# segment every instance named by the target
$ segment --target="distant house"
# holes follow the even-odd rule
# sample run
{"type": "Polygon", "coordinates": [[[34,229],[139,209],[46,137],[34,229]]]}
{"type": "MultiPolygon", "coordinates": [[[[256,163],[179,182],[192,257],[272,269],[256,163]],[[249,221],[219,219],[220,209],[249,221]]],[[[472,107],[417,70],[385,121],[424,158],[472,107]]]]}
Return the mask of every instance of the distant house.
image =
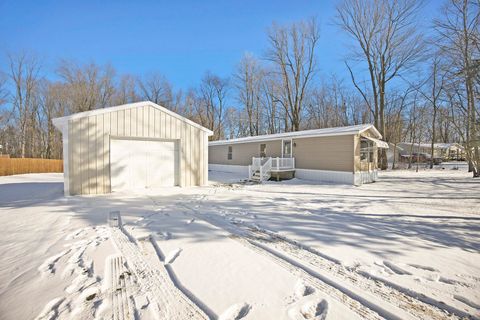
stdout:
{"type": "Polygon", "coordinates": [[[54,124],[63,134],[64,188],[66,195],[90,194],[100,194],[116,191],[165,186],[195,186],[208,184],[208,154],[207,150],[208,136],[213,135],[211,131],[167,109],[149,101],[140,102],[79,113],[53,120],[54,124]]]}
{"type": "Polygon", "coordinates": [[[313,180],[321,182],[332,182],[359,185],[377,180],[377,148],[389,148],[386,142],[379,140],[383,137],[374,126],[370,124],[360,125],[310,130],[257,136],[209,142],[209,169],[213,170],[242,173],[248,178],[261,181],[272,178],[290,178],[294,176],[301,179],[313,180]]]}
{"type": "MultiPolygon", "coordinates": [[[[402,162],[409,161],[409,158],[417,156],[430,158],[431,154],[431,143],[424,143],[400,142],[395,145],[391,144],[388,154],[389,163],[393,161],[394,151],[395,153],[395,162],[402,162]]],[[[455,143],[434,143],[434,152],[433,154],[434,158],[438,158],[445,161],[452,160],[462,160],[465,156],[465,148],[461,144],[455,143]]]]}

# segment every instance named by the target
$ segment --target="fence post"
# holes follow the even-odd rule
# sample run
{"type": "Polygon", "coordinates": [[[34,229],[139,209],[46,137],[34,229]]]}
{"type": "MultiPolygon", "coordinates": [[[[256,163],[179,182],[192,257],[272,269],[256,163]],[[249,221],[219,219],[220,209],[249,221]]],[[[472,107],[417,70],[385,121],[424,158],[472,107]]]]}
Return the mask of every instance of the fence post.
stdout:
{"type": "Polygon", "coordinates": [[[253,166],[249,165],[248,168],[249,181],[250,180],[252,180],[252,172],[251,167],[253,166]]]}
{"type": "Polygon", "coordinates": [[[295,168],[295,158],[292,158],[292,164],[294,170],[295,168]]]}
{"type": "Polygon", "coordinates": [[[260,164],[260,172],[259,170],[260,176],[260,182],[264,181],[263,180],[262,166],[260,164]]]}

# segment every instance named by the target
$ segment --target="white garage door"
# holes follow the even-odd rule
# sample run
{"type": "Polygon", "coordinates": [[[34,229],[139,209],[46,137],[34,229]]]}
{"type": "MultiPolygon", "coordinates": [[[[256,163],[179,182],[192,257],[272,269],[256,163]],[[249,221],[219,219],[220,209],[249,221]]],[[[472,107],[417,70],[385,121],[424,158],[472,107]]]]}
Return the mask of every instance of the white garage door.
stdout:
{"type": "Polygon", "coordinates": [[[176,142],[169,141],[136,140],[118,139],[111,139],[110,146],[110,157],[111,183],[112,191],[130,190],[142,188],[149,188],[178,185],[178,178],[179,174],[178,165],[178,148],[176,142]]]}

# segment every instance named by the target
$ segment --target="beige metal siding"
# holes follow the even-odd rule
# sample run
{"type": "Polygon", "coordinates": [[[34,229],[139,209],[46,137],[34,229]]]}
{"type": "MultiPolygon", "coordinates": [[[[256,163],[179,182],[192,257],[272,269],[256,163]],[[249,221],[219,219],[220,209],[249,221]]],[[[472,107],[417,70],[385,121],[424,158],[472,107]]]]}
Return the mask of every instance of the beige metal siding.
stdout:
{"type": "Polygon", "coordinates": [[[179,140],[180,148],[180,170],[179,185],[184,186],[204,185],[207,181],[208,173],[207,161],[208,157],[206,152],[208,136],[207,132],[195,127],[152,106],[141,106],[128,109],[109,112],[76,119],[69,120],[69,185],[71,194],[98,194],[111,192],[110,179],[110,136],[125,137],[175,139],[179,140]]]}
{"type": "Polygon", "coordinates": [[[293,139],[293,156],[295,159],[295,167],[300,169],[324,170],[354,172],[354,135],[339,135],[341,136],[317,137],[293,139]]]}
{"type": "Polygon", "coordinates": [[[260,157],[260,144],[266,144],[266,157],[281,157],[281,140],[275,141],[258,142],[246,143],[232,144],[232,159],[228,161],[228,149],[229,145],[209,146],[208,153],[209,163],[214,164],[239,165],[250,165],[252,162],[252,157],[260,157]]]}
{"type": "MultiPolygon", "coordinates": [[[[293,155],[296,167],[300,169],[325,170],[342,171],[354,172],[354,135],[343,135],[341,136],[303,138],[291,139],[295,145],[293,148],[293,155]]],[[[252,161],[252,157],[259,157],[260,153],[260,144],[267,143],[267,157],[281,157],[282,139],[271,141],[232,144],[233,151],[232,160],[227,160],[228,149],[228,145],[209,146],[209,163],[213,164],[232,165],[250,165],[252,161]]]]}

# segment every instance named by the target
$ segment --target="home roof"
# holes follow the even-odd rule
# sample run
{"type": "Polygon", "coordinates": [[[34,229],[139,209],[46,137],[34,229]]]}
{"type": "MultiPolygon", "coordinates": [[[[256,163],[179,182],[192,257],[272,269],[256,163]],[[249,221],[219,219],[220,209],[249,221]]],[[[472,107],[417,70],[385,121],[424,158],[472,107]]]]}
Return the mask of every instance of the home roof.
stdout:
{"type": "Polygon", "coordinates": [[[212,131],[182,116],[166,108],[154,103],[150,101],[143,101],[139,102],[126,104],[88,111],[77,113],[70,115],[52,119],[53,123],[57,128],[62,129],[68,122],[70,120],[102,114],[110,112],[123,110],[145,106],[150,106],[170,115],[191,125],[206,132],[210,135],[214,134],[212,131]]]}
{"type": "Polygon", "coordinates": [[[328,128],[308,130],[273,134],[254,136],[232,139],[213,141],[209,142],[209,146],[254,142],[276,140],[278,139],[289,138],[324,137],[328,136],[351,135],[360,134],[368,130],[372,130],[376,137],[380,139],[382,138],[381,134],[378,131],[372,124],[361,124],[363,125],[358,125],[339,127],[328,128]]]}

